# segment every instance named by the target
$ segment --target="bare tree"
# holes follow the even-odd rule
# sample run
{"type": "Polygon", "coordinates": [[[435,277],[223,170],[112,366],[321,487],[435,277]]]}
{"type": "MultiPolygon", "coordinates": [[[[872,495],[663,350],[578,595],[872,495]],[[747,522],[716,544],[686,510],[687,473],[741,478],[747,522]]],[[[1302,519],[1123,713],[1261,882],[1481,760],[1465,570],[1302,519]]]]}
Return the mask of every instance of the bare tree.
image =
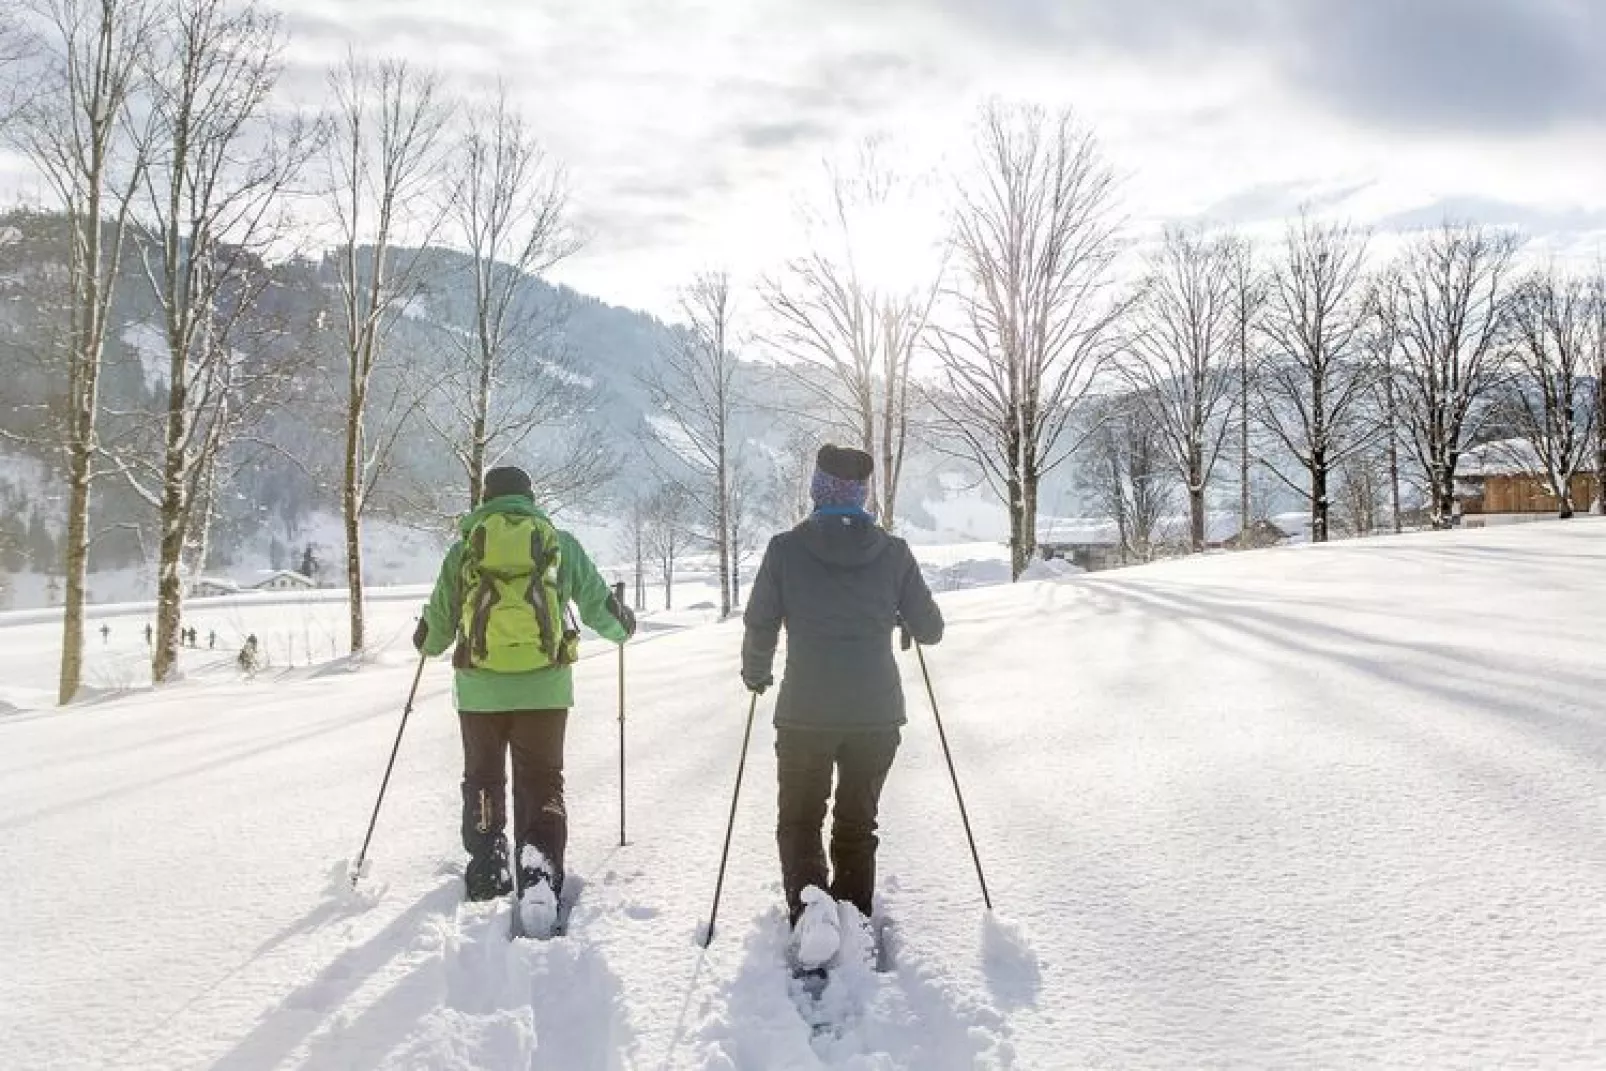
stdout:
{"type": "Polygon", "coordinates": [[[1254,458],[1251,433],[1252,419],[1251,397],[1258,366],[1258,350],[1256,346],[1256,325],[1266,300],[1266,279],[1256,265],[1254,246],[1247,238],[1230,239],[1228,269],[1231,282],[1230,328],[1237,367],[1237,415],[1240,511],[1240,532],[1249,532],[1255,520],[1253,498],[1252,469],[1254,458]]]}
{"type": "Polygon", "coordinates": [[[738,460],[732,467],[730,493],[730,532],[731,562],[729,592],[732,609],[741,607],[742,579],[745,567],[760,546],[761,507],[767,496],[765,487],[753,469],[738,460]]]}
{"type": "Polygon", "coordinates": [[[638,492],[630,496],[625,505],[624,526],[619,533],[617,549],[633,567],[633,606],[642,607],[646,602],[645,564],[648,551],[648,532],[649,522],[647,497],[638,492]]]}
{"type": "MultiPolygon", "coordinates": [[[[440,392],[451,408],[452,426],[441,431],[467,476],[470,505],[480,502],[485,470],[520,447],[538,430],[565,428],[583,413],[588,393],[551,347],[541,345],[553,334],[560,311],[541,308],[530,295],[530,283],[578,250],[580,243],[569,222],[569,197],[562,169],[552,162],[509,101],[503,86],[491,108],[471,113],[454,158],[450,213],[469,256],[472,302],[470,330],[449,336],[458,359],[457,376],[463,389],[440,392]]],[[[532,482],[543,488],[560,480],[573,458],[560,453],[553,473],[532,473],[532,482]]]]}
{"type": "Polygon", "coordinates": [[[1356,537],[1371,535],[1379,526],[1381,513],[1386,496],[1384,484],[1387,471],[1386,457],[1375,449],[1349,455],[1337,469],[1337,527],[1356,537]]]}
{"type": "Polygon", "coordinates": [[[1330,485],[1334,472],[1351,456],[1370,447],[1380,433],[1380,422],[1371,403],[1378,372],[1358,342],[1364,315],[1361,290],[1366,239],[1346,223],[1323,225],[1304,214],[1289,227],[1281,260],[1270,272],[1267,307],[1260,329],[1268,347],[1256,388],[1262,421],[1277,441],[1296,459],[1308,479],[1304,487],[1272,468],[1282,482],[1305,497],[1312,511],[1311,541],[1326,542],[1329,535],[1330,485]]]}
{"type": "Polygon", "coordinates": [[[654,560],[664,587],[666,611],[672,609],[673,587],[677,564],[692,544],[692,534],[685,525],[688,496],[682,487],[672,482],[666,482],[658,487],[645,501],[645,544],[647,552],[654,560]]]}
{"type": "Polygon", "coordinates": [[[147,483],[125,457],[112,460],[159,516],[156,634],[152,649],[152,679],[163,684],[176,669],[184,589],[184,559],[203,494],[249,382],[263,378],[262,359],[244,362],[235,347],[237,326],[251,313],[270,279],[262,258],[283,234],[284,195],[307,158],[311,134],[298,125],[276,126],[266,122],[269,95],[280,71],[278,19],[252,4],[237,8],[221,0],[173,0],[163,8],[159,43],[145,54],[151,91],[151,139],[137,235],[146,276],[160,312],[168,359],[160,450],[147,483]]]}
{"type": "Polygon", "coordinates": [[[1068,111],[1051,116],[1040,109],[992,104],[982,112],[976,146],[979,169],[961,189],[956,221],[959,284],[952,295],[959,320],[937,332],[935,350],[942,370],[942,388],[931,399],[963,451],[980,466],[1009,511],[1013,576],[1019,578],[1035,552],[1039,482],[1073,453],[1072,419],[1109,357],[1114,325],[1123,310],[1110,295],[1112,263],[1119,249],[1113,211],[1114,179],[1092,135],[1068,111]]]}
{"type": "Polygon", "coordinates": [[[1172,507],[1172,479],[1167,470],[1167,438],[1154,418],[1155,407],[1141,402],[1131,393],[1103,401],[1090,444],[1090,485],[1095,499],[1115,523],[1122,564],[1152,561],[1159,547],[1161,526],[1172,507]]]}
{"type": "Polygon", "coordinates": [[[1149,421],[1161,434],[1166,453],[1188,495],[1190,548],[1197,554],[1206,548],[1206,494],[1230,430],[1237,378],[1233,373],[1234,250],[1231,240],[1170,227],[1158,252],[1150,257],[1121,371],[1134,390],[1134,402],[1148,410],[1149,421]]]}
{"type": "Polygon", "coordinates": [[[134,198],[144,167],[144,139],[131,126],[136,98],[145,91],[141,62],[152,42],[153,13],[147,0],[31,0],[25,11],[40,53],[36,87],[6,131],[40,172],[65,217],[69,251],[57,358],[65,395],[58,432],[68,486],[64,551],[63,634],[58,696],[61,704],[73,700],[81,686],[92,486],[96,473],[102,361],[134,198]]]}
{"type": "Polygon", "coordinates": [[[1426,481],[1433,527],[1446,528],[1453,523],[1455,477],[1461,455],[1475,440],[1492,407],[1485,404],[1506,376],[1501,347],[1507,280],[1519,243],[1516,235],[1471,224],[1447,224],[1416,239],[1387,276],[1383,313],[1389,320],[1399,357],[1394,376],[1406,442],[1426,481]]]}
{"type": "Polygon", "coordinates": [[[388,331],[405,304],[415,296],[426,246],[441,218],[427,206],[440,181],[440,146],[450,113],[435,76],[395,59],[372,64],[352,56],[329,76],[334,105],[327,163],[331,206],[339,234],[334,254],[345,366],[344,453],[341,484],[350,606],[350,650],[357,654],[365,647],[361,529],[362,518],[397,435],[369,433],[370,393],[375,371],[383,360],[388,331]],[[409,225],[417,230],[415,249],[399,246],[409,225]]]}
{"type": "Polygon", "coordinates": [[[1396,368],[1398,361],[1397,319],[1385,311],[1391,293],[1383,280],[1374,279],[1367,290],[1364,305],[1366,312],[1360,335],[1361,343],[1376,372],[1376,404],[1380,407],[1383,460],[1387,472],[1389,505],[1392,531],[1397,534],[1403,531],[1400,454],[1401,422],[1396,368]]]}
{"type": "Polygon", "coordinates": [[[1527,276],[1514,289],[1507,304],[1516,374],[1504,389],[1504,409],[1544,469],[1549,488],[1558,501],[1560,518],[1566,519],[1587,505],[1573,502],[1572,488],[1575,476],[1588,468],[1599,413],[1595,410],[1591,377],[1594,371],[1592,294],[1586,280],[1561,278],[1553,267],[1527,276]]]}
{"type": "Polygon", "coordinates": [[[830,170],[828,208],[811,221],[814,247],[763,286],[764,301],[776,324],[771,342],[801,365],[797,380],[813,397],[829,425],[846,434],[854,445],[878,459],[869,504],[889,530],[895,527],[897,494],[909,442],[911,363],[924,340],[941,284],[945,255],[933,256],[935,266],[922,284],[901,288],[871,278],[864,265],[861,228],[874,229],[874,217],[905,200],[910,182],[880,164],[873,145],[865,147],[855,171],[830,170]]]}
{"type": "Polygon", "coordinates": [[[717,554],[721,620],[729,616],[732,605],[732,499],[731,424],[738,402],[736,384],[738,362],[733,348],[735,307],[729,277],[724,271],[700,274],[680,295],[683,324],[669,339],[657,366],[644,378],[654,413],[664,421],[654,434],[669,456],[666,463],[657,463],[666,476],[683,488],[686,504],[698,514],[699,527],[717,554]]]}

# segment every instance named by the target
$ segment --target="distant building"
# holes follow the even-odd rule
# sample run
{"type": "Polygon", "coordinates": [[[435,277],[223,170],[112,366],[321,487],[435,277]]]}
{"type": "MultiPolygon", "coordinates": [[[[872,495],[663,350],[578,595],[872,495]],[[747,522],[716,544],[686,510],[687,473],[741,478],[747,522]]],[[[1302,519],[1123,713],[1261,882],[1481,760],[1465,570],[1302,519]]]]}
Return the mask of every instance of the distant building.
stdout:
{"type": "Polygon", "coordinates": [[[225,578],[203,577],[193,582],[190,589],[191,597],[214,597],[239,594],[241,590],[240,586],[233,581],[225,578]]]}
{"type": "MultiPolygon", "coordinates": [[[[1111,518],[1043,518],[1038,521],[1038,553],[1046,560],[1065,560],[1090,573],[1134,563],[1124,560],[1119,525],[1111,518]]],[[[1190,518],[1186,515],[1173,515],[1160,519],[1152,535],[1152,558],[1159,559],[1184,555],[1190,552],[1190,518]]],[[[1205,550],[1232,549],[1240,534],[1237,514],[1229,511],[1211,511],[1206,514],[1205,550]]]]}
{"type": "Polygon", "coordinates": [[[1088,572],[1100,571],[1124,565],[1118,526],[1113,520],[1099,518],[1046,520],[1039,522],[1038,554],[1046,561],[1060,560],[1067,561],[1088,572]]]}
{"type": "Polygon", "coordinates": [[[1222,543],[1223,549],[1234,550],[1264,549],[1289,543],[1294,537],[1308,533],[1309,518],[1305,516],[1303,525],[1269,518],[1263,518],[1252,522],[1249,528],[1239,531],[1222,543]]]}
{"type": "Polygon", "coordinates": [[[289,570],[277,570],[253,585],[254,590],[263,591],[278,591],[309,590],[316,587],[315,582],[300,572],[289,570]]]}
{"type": "MultiPolygon", "coordinates": [[[[1532,444],[1526,440],[1512,439],[1488,443],[1469,451],[1460,462],[1455,489],[1455,501],[1458,513],[1467,527],[1477,527],[1506,520],[1520,520],[1559,515],[1561,503],[1552,492],[1545,466],[1532,444]]],[[[1596,496],[1596,476],[1591,471],[1574,474],[1570,486],[1572,505],[1576,512],[1588,512],[1596,496]]]]}

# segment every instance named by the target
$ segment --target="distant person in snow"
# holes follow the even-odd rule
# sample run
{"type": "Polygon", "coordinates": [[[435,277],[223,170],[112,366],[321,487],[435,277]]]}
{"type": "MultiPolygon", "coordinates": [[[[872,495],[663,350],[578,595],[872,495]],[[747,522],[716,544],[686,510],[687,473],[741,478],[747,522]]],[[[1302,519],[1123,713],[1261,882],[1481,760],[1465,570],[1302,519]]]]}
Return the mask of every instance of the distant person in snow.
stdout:
{"type": "Polygon", "coordinates": [[[615,597],[577,540],[556,528],[534,501],[530,477],[520,468],[502,467],[486,473],[482,503],[459,522],[461,537],[449,550],[413,638],[415,647],[427,657],[453,650],[454,690],[464,750],[462,841],[470,857],[465,873],[466,897],[473,901],[493,898],[518,888],[523,931],[536,936],[555,925],[563,883],[567,830],[563,770],[565,723],[574,700],[571,664],[577,659],[579,634],[569,607],[577,603],[581,620],[604,638],[623,644],[635,631],[635,617],[615,597]],[[505,830],[506,760],[512,750],[515,855],[511,869],[505,830]]]}
{"type": "Polygon", "coordinates": [[[147,624],[144,631],[148,647],[153,644],[153,625],[147,624]]]}
{"type": "Polygon", "coordinates": [[[802,966],[824,965],[837,954],[844,922],[869,935],[875,885],[876,828],[880,795],[898,747],[906,714],[891,637],[900,624],[921,644],[937,644],[945,624],[907,544],[883,531],[865,509],[874,460],[862,451],[826,445],[819,452],[810,489],[815,511],[795,529],[772,538],[754,581],[745,613],[742,677],[748,689],[760,695],[773,684],[772,665],[782,627],[788,634],[786,666],[774,715],[779,788],[777,834],[783,885],[793,927],[793,953],[802,966]],[[836,778],[829,872],[821,834],[834,774],[836,778]]]}
{"type": "Polygon", "coordinates": [[[103,640],[103,645],[108,644],[110,631],[109,624],[103,624],[100,630],[103,640]]]}
{"type": "Polygon", "coordinates": [[[217,634],[215,630],[211,630],[209,633],[209,649],[215,649],[217,640],[217,634]]]}
{"type": "Polygon", "coordinates": [[[250,634],[247,638],[237,658],[240,669],[247,674],[254,674],[260,667],[260,651],[258,637],[254,634],[250,634]]]}

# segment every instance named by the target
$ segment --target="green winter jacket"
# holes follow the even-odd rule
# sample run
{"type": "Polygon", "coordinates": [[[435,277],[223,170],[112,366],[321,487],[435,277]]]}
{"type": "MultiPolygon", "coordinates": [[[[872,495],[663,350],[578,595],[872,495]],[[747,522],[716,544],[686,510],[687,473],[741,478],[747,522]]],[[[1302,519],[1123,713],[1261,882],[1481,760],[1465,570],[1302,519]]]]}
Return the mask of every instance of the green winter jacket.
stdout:
{"type": "MultiPolygon", "coordinates": [[[[573,705],[573,678],[570,666],[554,666],[522,673],[501,673],[472,668],[456,670],[453,692],[458,710],[466,712],[499,712],[566,709],[573,705]]],[[[622,644],[628,637],[625,629],[611,612],[611,590],[579,543],[569,533],[558,530],[561,558],[556,582],[563,602],[576,604],[584,624],[606,639],[622,644]]],[[[434,658],[453,648],[457,641],[463,596],[460,568],[465,545],[460,538],[448,551],[423,617],[428,629],[422,653],[434,658]]],[[[548,519],[527,497],[505,496],[489,500],[460,520],[459,529],[464,537],[483,516],[493,513],[519,514],[548,519]]]]}

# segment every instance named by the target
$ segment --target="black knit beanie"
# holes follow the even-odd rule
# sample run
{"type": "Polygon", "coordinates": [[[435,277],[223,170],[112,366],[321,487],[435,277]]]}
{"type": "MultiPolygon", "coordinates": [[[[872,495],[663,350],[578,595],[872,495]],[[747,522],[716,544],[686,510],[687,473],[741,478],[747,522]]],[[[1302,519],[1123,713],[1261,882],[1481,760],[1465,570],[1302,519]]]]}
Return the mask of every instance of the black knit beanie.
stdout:
{"type": "Polygon", "coordinates": [[[483,500],[515,495],[533,500],[533,489],[530,476],[520,468],[512,466],[492,468],[484,475],[483,500]]]}

